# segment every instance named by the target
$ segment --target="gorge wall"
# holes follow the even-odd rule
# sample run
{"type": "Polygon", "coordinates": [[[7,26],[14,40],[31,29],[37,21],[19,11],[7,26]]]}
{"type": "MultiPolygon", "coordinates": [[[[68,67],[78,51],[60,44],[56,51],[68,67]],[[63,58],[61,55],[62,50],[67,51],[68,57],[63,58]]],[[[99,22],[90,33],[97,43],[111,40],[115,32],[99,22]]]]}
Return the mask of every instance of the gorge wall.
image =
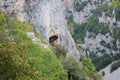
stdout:
{"type": "Polygon", "coordinates": [[[33,25],[34,32],[41,34],[46,41],[54,44],[55,45],[59,44],[66,47],[68,51],[68,55],[77,55],[75,56],[79,57],[79,52],[76,48],[76,46],[68,29],[67,23],[65,19],[64,10],[66,9],[66,5],[70,3],[69,2],[70,0],[63,1],[65,0],[0,0],[0,11],[3,12],[4,12],[11,16],[16,15],[19,20],[21,21],[25,21],[33,25]]]}
{"type": "MultiPolygon", "coordinates": [[[[66,14],[68,18],[69,17],[68,21],[70,22],[71,27],[75,24],[73,32],[76,34],[73,34],[74,39],[78,45],[79,46],[91,53],[94,53],[100,56],[102,56],[104,54],[109,54],[113,55],[119,53],[120,51],[120,42],[119,38],[115,38],[115,34],[116,36],[120,36],[116,34],[120,34],[119,32],[120,26],[119,14],[119,10],[120,8],[118,7],[115,8],[113,5],[113,2],[116,0],[67,0],[72,3],[72,6],[69,6],[68,11],[68,13],[72,13],[70,14],[66,14]],[[77,27],[76,29],[77,25],[79,25],[78,28],[77,27]],[[116,29],[118,30],[115,30],[116,29]]],[[[83,52],[83,54],[85,53],[86,55],[86,52],[83,52]]]]}

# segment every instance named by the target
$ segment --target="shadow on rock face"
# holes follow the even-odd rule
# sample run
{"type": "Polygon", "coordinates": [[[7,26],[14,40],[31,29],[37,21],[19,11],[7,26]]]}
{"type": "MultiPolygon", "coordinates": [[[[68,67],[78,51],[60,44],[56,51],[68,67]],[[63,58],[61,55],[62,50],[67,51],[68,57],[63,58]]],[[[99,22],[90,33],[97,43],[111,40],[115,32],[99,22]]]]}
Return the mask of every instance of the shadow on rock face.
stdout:
{"type": "Polygon", "coordinates": [[[54,35],[54,36],[49,37],[49,43],[53,46],[58,45],[58,35],[54,35]]]}

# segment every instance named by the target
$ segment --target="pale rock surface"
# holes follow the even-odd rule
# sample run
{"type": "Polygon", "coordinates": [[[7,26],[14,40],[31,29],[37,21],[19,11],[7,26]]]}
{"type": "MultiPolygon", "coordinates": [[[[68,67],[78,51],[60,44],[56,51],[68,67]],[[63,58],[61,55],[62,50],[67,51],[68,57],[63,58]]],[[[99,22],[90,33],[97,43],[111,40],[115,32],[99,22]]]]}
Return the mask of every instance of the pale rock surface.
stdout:
{"type": "Polygon", "coordinates": [[[112,64],[109,65],[100,71],[100,74],[103,70],[105,73],[104,77],[103,75],[103,80],[120,80],[120,68],[117,69],[111,73],[110,74],[111,65],[112,64]]]}
{"type": "Polygon", "coordinates": [[[49,42],[49,38],[52,36],[57,35],[59,40],[59,44],[64,46],[66,47],[68,51],[68,55],[76,55],[79,59],[79,52],[76,48],[74,41],[72,38],[72,37],[68,29],[68,28],[65,18],[64,11],[66,7],[65,3],[66,4],[72,5],[68,2],[72,0],[64,0],[66,1],[58,0],[0,0],[0,11],[4,12],[10,15],[11,16],[15,14],[20,21],[25,21],[31,24],[32,26],[33,24],[34,30],[35,32],[41,34],[46,41],[49,42]]]}

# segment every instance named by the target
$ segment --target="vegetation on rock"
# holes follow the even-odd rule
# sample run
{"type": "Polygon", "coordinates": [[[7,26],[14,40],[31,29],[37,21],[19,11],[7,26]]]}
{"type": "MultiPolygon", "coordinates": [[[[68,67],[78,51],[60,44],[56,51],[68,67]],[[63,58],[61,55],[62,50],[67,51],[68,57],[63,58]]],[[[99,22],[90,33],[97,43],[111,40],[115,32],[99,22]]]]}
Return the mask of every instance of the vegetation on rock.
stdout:
{"type": "Polygon", "coordinates": [[[55,46],[54,48],[54,52],[56,56],[57,56],[60,61],[61,59],[61,63],[63,64],[64,69],[66,69],[68,74],[68,80],[87,80],[88,78],[91,79],[98,80],[102,80],[102,77],[98,74],[97,73],[94,65],[92,64],[91,59],[83,58],[82,57],[82,61],[78,61],[76,57],[72,56],[70,56],[66,57],[66,49],[64,47],[60,46],[55,46]]]}
{"type": "Polygon", "coordinates": [[[110,72],[112,72],[120,67],[120,60],[116,61],[116,62],[112,64],[110,72]]]}
{"type": "Polygon", "coordinates": [[[28,32],[32,30],[30,25],[24,22],[21,22],[15,19],[11,19],[6,15],[4,13],[0,13],[0,80],[68,80],[67,75],[67,74],[66,70],[64,70],[62,65],[59,60],[58,61],[56,57],[53,53],[53,51],[49,50],[45,50],[44,48],[40,47],[41,46],[37,44],[32,42],[30,38],[26,35],[26,32],[28,32]]]}

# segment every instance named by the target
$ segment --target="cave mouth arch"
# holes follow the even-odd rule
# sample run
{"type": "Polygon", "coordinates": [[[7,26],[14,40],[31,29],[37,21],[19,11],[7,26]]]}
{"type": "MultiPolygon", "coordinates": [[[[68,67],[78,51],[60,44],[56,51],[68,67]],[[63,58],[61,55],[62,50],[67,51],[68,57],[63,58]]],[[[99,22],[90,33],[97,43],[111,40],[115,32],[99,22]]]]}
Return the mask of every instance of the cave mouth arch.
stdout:
{"type": "Polygon", "coordinates": [[[49,39],[49,43],[53,46],[58,45],[58,35],[52,35],[54,36],[50,36],[49,39]]]}

